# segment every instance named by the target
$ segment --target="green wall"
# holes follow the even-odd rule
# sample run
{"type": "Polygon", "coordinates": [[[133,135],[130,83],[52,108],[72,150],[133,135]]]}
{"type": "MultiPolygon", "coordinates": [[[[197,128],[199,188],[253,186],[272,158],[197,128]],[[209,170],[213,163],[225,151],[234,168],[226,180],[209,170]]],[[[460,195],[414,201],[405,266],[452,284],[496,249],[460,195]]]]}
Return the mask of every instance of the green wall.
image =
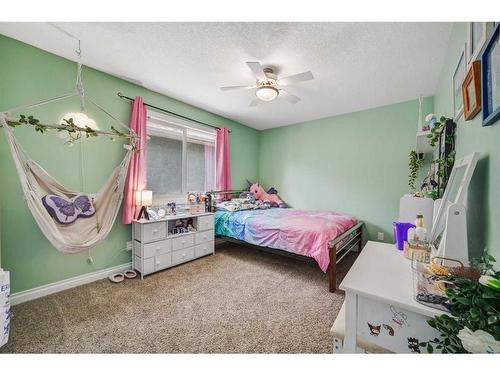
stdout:
{"type": "MultiPolygon", "coordinates": [[[[1,266],[11,271],[12,292],[17,292],[94,271],[125,263],[130,260],[130,253],[125,250],[126,241],[130,240],[130,226],[122,225],[118,219],[106,242],[90,251],[94,261],[93,265],[87,263],[87,254],[63,255],[53,248],[40,231],[23,200],[18,177],[2,130],[0,140],[0,196],[1,266]]],[[[259,150],[259,132],[248,127],[159,94],[93,69],[85,67],[83,73],[86,95],[94,100],[127,124],[129,120],[130,103],[117,97],[116,93],[120,91],[130,96],[140,95],[148,102],[202,121],[227,127],[232,130],[231,139],[232,171],[234,188],[244,187],[246,178],[256,179],[258,175],[258,164],[255,158],[259,150]]],[[[76,68],[75,63],[41,50],[0,35],[0,111],[74,91],[76,68]]],[[[81,142],[71,148],[64,146],[62,140],[51,134],[39,135],[31,129],[18,129],[14,130],[18,139],[31,156],[43,166],[55,177],[68,186],[86,191],[95,191],[101,186],[124,155],[124,151],[118,142],[113,143],[103,137],[81,142]]],[[[78,100],[69,100],[47,106],[42,109],[28,111],[43,120],[58,121],[65,112],[78,111],[78,100]]],[[[105,128],[115,124],[87,103],[87,110],[94,119],[105,128]]]]}
{"type": "MultiPolygon", "coordinates": [[[[398,218],[399,198],[407,192],[408,154],[415,146],[418,112],[418,100],[401,103],[263,131],[261,135],[260,180],[265,186],[274,185],[284,200],[294,207],[313,209],[329,209],[353,214],[366,223],[368,238],[376,240],[378,231],[384,232],[386,241],[392,241],[392,222],[398,218]]],[[[432,98],[425,98],[423,112],[428,113],[433,111],[432,98]]]]}
{"type": "MultiPolygon", "coordinates": [[[[468,214],[468,225],[470,256],[474,257],[481,253],[486,246],[491,254],[500,260],[500,239],[497,232],[500,227],[500,200],[498,196],[500,189],[500,122],[488,127],[482,127],[482,113],[480,112],[472,121],[464,121],[463,115],[457,121],[456,144],[457,158],[462,157],[476,151],[480,152],[481,156],[472,179],[469,191],[468,214]]],[[[449,117],[453,117],[453,110],[452,77],[461,52],[466,42],[466,23],[455,23],[447,49],[446,58],[434,98],[435,113],[449,117]]]]}
{"type": "MultiPolygon", "coordinates": [[[[329,209],[350,212],[365,221],[369,239],[377,240],[377,232],[384,231],[387,241],[392,241],[392,221],[398,216],[399,197],[407,192],[408,152],[414,148],[418,101],[411,101],[268,130],[261,132],[260,180],[265,186],[274,185],[286,201],[295,207],[315,209],[329,209]]],[[[468,201],[468,226],[470,257],[480,256],[484,248],[488,248],[491,254],[500,260],[500,241],[495,230],[500,227],[500,201],[497,196],[500,188],[500,124],[482,128],[482,113],[466,123],[462,115],[457,122],[456,142],[457,158],[462,157],[476,151],[481,152],[481,158],[476,168],[469,191],[468,201]]],[[[461,51],[466,43],[466,23],[455,23],[447,48],[445,61],[434,97],[425,99],[423,114],[433,112],[440,116],[453,117],[452,90],[452,76],[461,51]]]]}

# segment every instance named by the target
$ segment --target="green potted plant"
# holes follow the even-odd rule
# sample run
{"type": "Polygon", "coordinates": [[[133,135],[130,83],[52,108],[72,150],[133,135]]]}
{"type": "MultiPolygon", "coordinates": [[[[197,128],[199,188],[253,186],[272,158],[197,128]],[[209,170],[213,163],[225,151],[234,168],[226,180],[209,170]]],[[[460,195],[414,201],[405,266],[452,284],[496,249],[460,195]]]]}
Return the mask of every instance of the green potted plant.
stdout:
{"type": "Polygon", "coordinates": [[[439,351],[443,353],[500,353],[500,272],[494,272],[492,264],[496,260],[491,256],[487,254],[477,260],[473,261],[472,265],[479,270],[482,275],[479,279],[453,275],[446,278],[455,286],[446,290],[446,294],[450,301],[450,314],[443,314],[435,317],[428,321],[429,325],[440,332],[440,336],[430,341],[418,344],[429,352],[439,351]]]}

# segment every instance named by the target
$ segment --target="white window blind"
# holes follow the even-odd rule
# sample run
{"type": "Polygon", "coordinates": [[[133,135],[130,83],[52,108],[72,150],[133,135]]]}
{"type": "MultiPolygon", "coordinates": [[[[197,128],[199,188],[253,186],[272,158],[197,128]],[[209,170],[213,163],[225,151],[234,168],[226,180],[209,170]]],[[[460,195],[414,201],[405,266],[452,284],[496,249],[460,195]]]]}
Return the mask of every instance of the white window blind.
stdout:
{"type": "Polygon", "coordinates": [[[160,204],[170,201],[183,201],[187,192],[204,192],[214,189],[215,179],[215,130],[207,127],[203,127],[185,120],[150,111],[147,124],[148,138],[147,171],[148,189],[153,190],[154,204],[160,204]]]}

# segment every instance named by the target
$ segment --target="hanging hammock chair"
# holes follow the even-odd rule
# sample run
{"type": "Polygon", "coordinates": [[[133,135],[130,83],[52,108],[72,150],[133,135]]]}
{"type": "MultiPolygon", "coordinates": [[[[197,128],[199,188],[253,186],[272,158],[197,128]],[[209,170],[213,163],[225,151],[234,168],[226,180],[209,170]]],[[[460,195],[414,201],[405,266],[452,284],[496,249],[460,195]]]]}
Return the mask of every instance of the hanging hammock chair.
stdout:
{"type": "MultiPolygon", "coordinates": [[[[129,162],[133,152],[133,147],[128,147],[125,157],[112,173],[102,188],[96,193],[84,193],[68,189],[46,172],[39,164],[32,160],[16,140],[11,128],[7,123],[6,113],[0,113],[0,125],[4,130],[6,137],[20,180],[25,200],[34,218],[40,229],[54,247],[63,253],[76,253],[88,250],[104,241],[112,228],[122,202],[125,181],[127,175],[129,162]],[[78,219],[69,224],[59,224],[50,214],[41,199],[48,195],[55,195],[69,200],[83,194],[87,194],[91,199],[96,212],[92,216],[78,219]]],[[[132,139],[137,139],[135,133],[95,103],[91,102],[118,122],[122,126],[126,127],[132,139]]],[[[75,95],[71,94],[65,96],[47,100],[24,108],[29,108],[75,95]]]]}

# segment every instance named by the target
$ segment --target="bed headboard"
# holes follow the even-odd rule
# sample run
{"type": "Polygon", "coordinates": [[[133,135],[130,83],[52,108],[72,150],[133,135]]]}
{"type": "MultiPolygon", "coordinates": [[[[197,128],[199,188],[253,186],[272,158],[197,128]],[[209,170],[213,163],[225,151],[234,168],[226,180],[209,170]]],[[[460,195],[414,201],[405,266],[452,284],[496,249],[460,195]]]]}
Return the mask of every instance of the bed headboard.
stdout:
{"type": "Polygon", "coordinates": [[[206,193],[206,194],[210,196],[210,212],[215,212],[216,208],[216,204],[217,202],[228,201],[234,198],[238,198],[239,197],[241,193],[248,192],[248,190],[226,190],[224,191],[210,191],[206,193]]]}

